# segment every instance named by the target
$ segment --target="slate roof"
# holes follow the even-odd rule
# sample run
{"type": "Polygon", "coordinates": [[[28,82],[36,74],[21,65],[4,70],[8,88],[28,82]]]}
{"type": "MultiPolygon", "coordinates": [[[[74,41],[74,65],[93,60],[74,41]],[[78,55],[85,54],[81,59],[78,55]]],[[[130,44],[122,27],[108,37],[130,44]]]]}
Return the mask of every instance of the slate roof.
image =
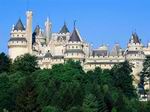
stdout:
{"type": "Polygon", "coordinates": [[[94,50],[93,52],[93,56],[107,56],[108,52],[107,50],[94,50]]]}
{"type": "Polygon", "coordinates": [[[66,33],[64,34],[69,33],[69,31],[65,22],[59,33],[66,33]]]}
{"type": "Polygon", "coordinates": [[[51,58],[52,56],[50,52],[47,52],[44,57],[45,58],[51,58]]]}
{"type": "Polygon", "coordinates": [[[21,30],[25,30],[25,28],[20,18],[17,23],[14,27],[14,30],[18,30],[16,31],[20,30],[23,31],[21,30]]]}
{"type": "Polygon", "coordinates": [[[69,41],[74,41],[79,42],[80,40],[81,42],[80,37],[76,29],[75,27],[70,37],[69,41]]]}
{"type": "Polygon", "coordinates": [[[130,39],[130,41],[133,40],[133,43],[141,43],[141,41],[138,36],[136,32],[135,32],[133,33],[132,34],[132,39],[130,39]]]}
{"type": "Polygon", "coordinates": [[[40,31],[40,26],[38,24],[35,28],[35,29],[32,35],[32,44],[36,43],[35,42],[36,35],[38,35],[40,31]]]}
{"type": "Polygon", "coordinates": [[[36,33],[36,35],[38,35],[40,31],[40,26],[38,24],[35,28],[34,33],[36,33]]]}
{"type": "Polygon", "coordinates": [[[26,38],[18,37],[16,38],[10,38],[9,42],[10,41],[23,41],[27,42],[26,38]]]}

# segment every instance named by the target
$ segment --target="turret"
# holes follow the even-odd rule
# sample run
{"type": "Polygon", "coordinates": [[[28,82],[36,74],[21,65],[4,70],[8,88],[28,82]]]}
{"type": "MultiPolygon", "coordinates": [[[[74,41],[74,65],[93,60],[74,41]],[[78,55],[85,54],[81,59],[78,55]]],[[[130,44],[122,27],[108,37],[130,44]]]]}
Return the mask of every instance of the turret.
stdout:
{"type": "Polygon", "coordinates": [[[58,36],[57,41],[61,41],[60,42],[64,41],[68,41],[70,37],[70,33],[68,28],[66,24],[66,22],[64,22],[64,24],[62,28],[60,30],[58,34],[58,36]]]}
{"type": "Polygon", "coordinates": [[[137,50],[141,50],[143,46],[140,39],[139,38],[136,32],[132,33],[132,35],[129,41],[128,45],[128,49],[131,50],[136,51],[137,50]]]}
{"type": "Polygon", "coordinates": [[[126,60],[127,60],[133,65],[132,70],[133,70],[132,75],[133,73],[134,82],[133,82],[136,87],[139,82],[140,77],[139,77],[141,70],[142,72],[143,66],[143,62],[145,58],[145,55],[143,51],[143,46],[141,42],[141,41],[136,33],[133,33],[130,40],[128,44],[128,48],[126,49],[125,54],[126,60]]]}
{"type": "Polygon", "coordinates": [[[84,44],[79,33],[75,27],[74,29],[67,44],[66,45],[65,59],[72,59],[77,60],[82,62],[82,60],[83,62],[85,58],[84,45],[84,44]]]}
{"type": "Polygon", "coordinates": [[[32,11],[27,11],[26,14],[27,18],[26,25],[26,36],[28,44],[28,53],[30,53],[31,55],[32,51],[32,11]]]}
{"type": "Polygon", "coordinates": [[[27,46],[26,31],[24,25],[23,26],[22,22],[20,18],[15,26],[13,24],[12,30],[10,34],[11,37],[8,43],[8,51],[9,57],[13,60],[18,56],[20,56],[28,52],[27,50],[27,46]]]}

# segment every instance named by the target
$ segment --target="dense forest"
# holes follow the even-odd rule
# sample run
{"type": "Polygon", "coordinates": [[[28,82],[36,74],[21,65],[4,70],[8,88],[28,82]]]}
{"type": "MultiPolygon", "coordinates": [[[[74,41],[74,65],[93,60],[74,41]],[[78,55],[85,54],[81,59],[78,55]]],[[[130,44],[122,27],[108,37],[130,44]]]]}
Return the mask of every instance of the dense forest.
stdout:
{"type": "MultiPolygon", "coordinates": [[[[96,68],[95,70],[86,72],[81,68],[80,62],[76,62],[69,60],[63,64],[54,65],[51,69],[43,69],[43,70],[39,68],[37,62],[37,58],[28,54],[19,57],[12,63],[6,54],[2,53],[0,55],[0,112],[61,112],[150,112],[150,102],[139,102],[137,91],[132,84],[133,81],[131,73],[132,73],[132,66],[126,61],[122,63],[116,65],[110,70],[103,70],[100,68],[96,68]]],[[[146,59],[143,70],[147,70],[145,68],[150,66],[150,59],[146,59]]],[[[143,71],[141,77],[141,82],[139,86],[143,87],[145,75],[143,71]]]]}

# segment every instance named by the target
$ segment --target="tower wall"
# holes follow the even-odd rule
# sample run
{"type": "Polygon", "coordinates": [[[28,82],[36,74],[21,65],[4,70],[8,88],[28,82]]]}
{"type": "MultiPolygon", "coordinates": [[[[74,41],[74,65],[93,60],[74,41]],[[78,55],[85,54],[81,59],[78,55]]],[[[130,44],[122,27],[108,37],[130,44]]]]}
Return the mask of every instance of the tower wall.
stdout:
{"type": "Polygon", "coordinates": [[[26,36],[28,44],[28,53],[30,53],[31,55],[32,51],[32,11],[27,11],[26,14],[27,18],[26,25],[26,36]]]}

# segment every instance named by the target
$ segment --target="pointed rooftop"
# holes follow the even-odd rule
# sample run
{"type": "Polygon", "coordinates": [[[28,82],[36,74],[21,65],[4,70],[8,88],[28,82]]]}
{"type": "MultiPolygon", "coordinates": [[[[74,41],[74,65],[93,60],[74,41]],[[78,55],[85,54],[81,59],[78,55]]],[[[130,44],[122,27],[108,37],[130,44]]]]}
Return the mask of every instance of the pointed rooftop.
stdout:
{"type": "Polygon", "coordinates": [[[64,34],[69,33],[69,31],[65,22],[59,33],[66,33],[64,34]]]}
{"type": "Polygon", "coordinates": [[[21,30],[25,30],[25,28],[20,18],[19,19],[17,23],[14,27],[14,30],[18,30],[16,31],[20,30],[23,31],[21,30]]]}
{"type": "Polygon", "coordinates": [[[141,41],[138,36],[136,32],[135,32],[133,33],[132,34],[132,38],[131,36],[130,43],[132,41],[134,43],[141,43],[141,41]]]}
{"type": "Polygon", "coordinates": [[[69,41],[74,41],[78,42],[81,41],[80,36],[76,28],[75,27],[70,37],[69,41]]]}
{"type": "Polygon", "coordinates": [[[40,32],[40,26],[38,24],[35,28],[34,33],[36,33],[37,36],[40,32]]]}

